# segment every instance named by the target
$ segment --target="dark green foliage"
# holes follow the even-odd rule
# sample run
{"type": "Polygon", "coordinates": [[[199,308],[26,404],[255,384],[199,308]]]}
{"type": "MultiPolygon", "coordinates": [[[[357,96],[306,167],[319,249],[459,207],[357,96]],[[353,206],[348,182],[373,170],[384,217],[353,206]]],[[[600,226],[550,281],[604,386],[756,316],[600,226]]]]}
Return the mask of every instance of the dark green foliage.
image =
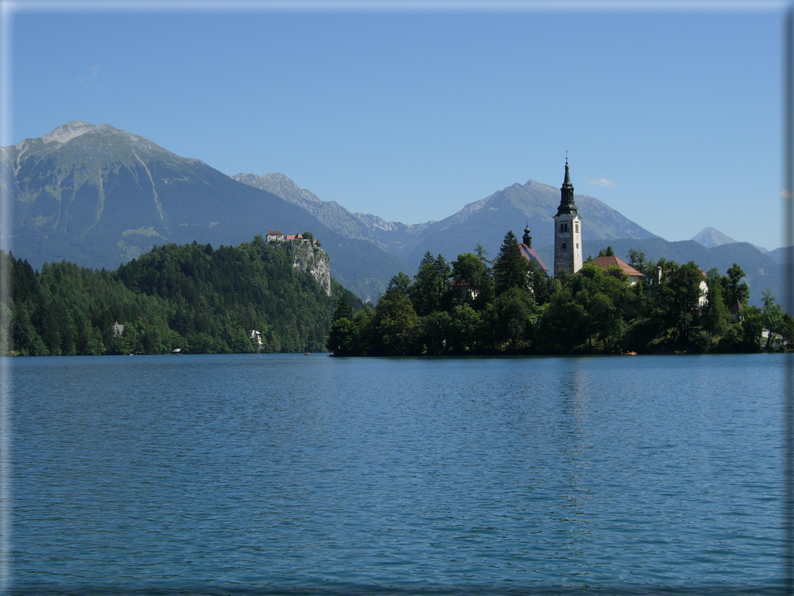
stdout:
{"type": "Polygon", "coordinates": [[[402,272],[393,277],[375,312],[366,309],[353,316],[344,302],[339,302],[331,334],[333,351],[339,355],[419,355],[511,353],[534,354],[621,353],[627,350],[647,353],[681,351],[759,351],[763,328],[782,335],[789,345],[794,337],[794,319],[785,315],[770,293],[765,294],[765,309],[747,307],[743,271],[735,264],[724,277],[715,268],[706,276],[693,261],[682,265],[670,260],[649,261],[642,252],[630,249],[628,257],[634,267],[648,276],[634,285],[618,266],[604,269],[587,262],[577,274],[564,273],[557,279],[551,278],[534,263],[520,255],[515,237],[509,231],[491,270],[480,246],[477,254],[463,253],[447,268],[443,258],[426,253],[413,281],[402,272]],[[732,292],[745,306],[740,315],[731,316],[723,295],[732,292]],[[441,293],[442,283],[451,272],[452,282],[441,293]],[[494,277],[499,291],[494,297],[494,277]]]}
{"type": "Polygon", "coordinates": [[[629,249],[627,255],[629,265],[630,265],[644,275],[646,275],[650,272],[653,265],[646,257],[645,253],[634,249],[629,249]]]}
{"type": "Polygon", "coordinates": [[[397,292],[405,296],[407,296],[411,286],[411,281],[409,277],[402,272],[400,272],[391,278],[387,287],[386,294],[397,292]]]}
{"type": "Polygon", "coordinates": [[[723,287],[719,273],[715,267],[708,271],[707,285],[708,289],[708,300],[702,311],[701,319],[703,331],[703,337],[700,341],[700,351],[707,352],[713,349],[713,343],[715,338],[725,335],[731,322],[731,316],[723,298],[723,287]]]}
{"type": "Polygon", "coordinates": [[[780,304],[777,303],[774,296],[768,292],[763,292],[763,308],[761,314],[761,321],[763,328],[769,331],[765,347],[765,351],[771,351],[772,346],[771,341],[774,334],[782,335],[785,330],[785,324],[784,313],[780,304]]]}
{"type": "Polygon", "coordinates": [[[450,275],[450,267],[440,254],[436,259],[428,251],[422,259],[412,285],[408,289],[408,294],[414,306],[416,313],[420,316],[425,316],[433,312],[441,310],[443,306],[443,302],[447,292],[447,286],[450,275]]]}
{"type": "Polygon", "coordinates": [[[607,246],[606,248],[600,250],[598,254],[599,257],[604,256],[615,256],[615,253],[611,246],[607,246]]]}
{"type": "Polygon", "coordinates": [[[508,231],[504,238],[503,242],[493,267],[494,273],[496,292],[498,295],[512,288],[527,288],[527,282],[528,262],[521,254],[518,242],[512,231],[508,231]]]}
{"type": "Polygon", "coordinates": [[[307,273],[296,270],[286,252],[265,244],[260,237],[237,247],[222,246],[216,250],[209,245],[163,245],[121,267],[113,273],[82,268],[66,262],[43,266],[40,273],[34,272],[27,262],[3,255],[8,260],[12,284],[12,351],[21,355],[122,354],[135,353],[164,354],[178,348],[187,353],[295,352],[324,350],[335,308],[343,300],[352,311],[351,302],[361,309],[361,301],[332,280],[333,298],[307,273]],[[261,348],[251,337],[251,330],[259,331],[262,338],[261,348]],[[124,326],[123,333],[114,335],[114,321],[124,326]]]}
{"type": "Polygon", "coordinates": [[[749,300],[750,292],[747,283],[741,280],[747,275],[738,264],[734,263],[727,271],[727,277],[723,279],[723,289],[727,305],[731,308],[740,303],[743,306],[747,306],[749,300]]]}
{"type": "Polygon", "coordinates": [[[354,315],[353,309],[346,295],[341,295],[338,300],[336,309],[333,316],[332,324],[328,340],[328,346],[331,351],[338,355],[349,355],[354,353],[356,342],[356,329],[353,321],[354,315]]]}
{"type": "Polygon", "coordinates": [[[540,311],[531,293],[519,287],[512,287],[498,295],[493,304],[493,308],[488,311],[489,322],[495,332],[492,338],[498,345],[507,344],[510,350],[514,351],[519,348],[526,347],[531,331],[538,322],[540,311]]]}
{"type": "Polygon", "coordinates": [[[389,291],[379,300],[372,323],[374,332],[372,336],[372,353],[376,355],[392,355],[396,356],[407,355],[415,350],[419,328],[419,319],[414,310],[410,299],[400,288],[396,287],[389,291]]]}
{"type": "Polygon", "coordinates": [[[478,246],[478,255],[467,253],[458,255],[457,260],[452,262],[452,295],[449,299],[455,304],[470,304],[479,309],[492,301],[494,292],[493,279],[489,265],[481,246],[478,246]]]}

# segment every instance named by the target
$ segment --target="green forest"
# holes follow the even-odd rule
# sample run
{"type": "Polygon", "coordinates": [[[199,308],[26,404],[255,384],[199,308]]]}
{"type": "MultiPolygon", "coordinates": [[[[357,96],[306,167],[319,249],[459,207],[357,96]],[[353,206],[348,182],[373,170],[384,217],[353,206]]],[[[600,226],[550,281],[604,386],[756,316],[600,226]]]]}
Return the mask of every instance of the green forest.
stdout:
{"type": "Polygon", "coordinates": [[[259,235],[238,247],[194,244],[159,246],[113,271],[87,269],[65,261],[44,266],[37,272],[26,262],[10,254],[0,253],[10,277],[11,302],[0,305],[10,323],[1,339],[4,354],[38,355],[166,354],[177,348],[183,353],[303,352],[324,350],[338,297],[360,309],[362,302],[332,279],[332,297],[307,273],[295,269],[288,252],[266,244],[259,235]],[[252,329],[261,332],[261,346],[251,336],[252,329]],[[123,325],[122,333],[114,332],[114,323],[123,325]]]}
{"type": "MultiPolygon", "coordinates": [[[[765,328],[782,337],[789,346],[794,338],[794,319],[784,312],[772,294],[764,293],[763,308],[748,306],[749,292],[741,267],[735,264],[722,275],[716,268],[703,273],[694,262],[683,264],[665,260],[649,261],[641,251],[629,250],[628,263],[646,276],[633,286],[619,266],[605,269],[588,262],[575,274],[552,278],[535,262],[522,257],[514,234],[508,231],[496,258],[491,261],[479,245],[476,254],[466,252],[449,264],[442,256],[426,252],[413,279],[402,273],[394,276],[376,306],[357,309],[343,297],[338,299],[328,344],[336,356],[462,355],[469,354],[576,354],[749,352],[782,350],[780,343],[761,339],[765,328]],[[707,303],[699,304],[705,294],[707,303]]],[[[611,247],[598,256],[614,256],[611,247]]]]}

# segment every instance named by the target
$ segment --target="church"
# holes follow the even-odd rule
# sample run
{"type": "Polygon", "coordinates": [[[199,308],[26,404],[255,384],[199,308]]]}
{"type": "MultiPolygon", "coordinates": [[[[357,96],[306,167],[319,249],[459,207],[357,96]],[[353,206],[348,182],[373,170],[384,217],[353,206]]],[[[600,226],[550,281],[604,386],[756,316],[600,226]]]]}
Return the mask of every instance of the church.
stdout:
{"type": "MultiPolygon", "coordinates": [[[[554,253],[553,274],[556,278],[563,269],[574,274],[581,269],[583,264],[581,232],[581,219],[574,201],[574,188],[571,182],[568,161],[566,156],[564,183],[561,188],[561,201],[554,219],[554,253]]],[[[532,239],[528,225],[524,230],[523,243],[519,245],[522,256],[529,260],[534,261],[547,273],[548,268],[537,253],[532,247],[532,239]]]]}
{"type": "Polygon", "coordinates": [[[555,232],[554,237],[554,275],[556,278],[563,269],[571,273],[577,273],[583,266],[581,232],[581,219],[574,201],[574,188],[571,182],[567,157],[566,157],[564,182],[561,188],[561,201],[554,219],[555,232]]]}

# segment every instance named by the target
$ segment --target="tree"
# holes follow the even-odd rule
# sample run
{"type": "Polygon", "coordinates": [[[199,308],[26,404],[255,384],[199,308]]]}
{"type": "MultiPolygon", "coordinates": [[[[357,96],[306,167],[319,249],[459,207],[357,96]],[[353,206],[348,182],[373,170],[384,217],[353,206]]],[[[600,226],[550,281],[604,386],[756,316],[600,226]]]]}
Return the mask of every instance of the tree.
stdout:
{"type": "Polygon", "coordinates": [[[450,334],[452,317],[447,311],[434,311],[421,319],[421,336],[420,341],[424,346],[427,354],[434,355],[439,355],[445,352],[448,346],[448,341],[450,334]]]}
{"type": "Polygon", "coordinates": [[[332,351],[335,356],[343,356],[355,354],[357,347],[357,342],[358,328],[355,322],[348,318],[341,318],[333,321],[327,342],[328,348],[332,351]]]}
{"type": "Polygon", "coordinates": [[[707,283],[708,291],[708,300],[702,312],[702,326],[705,333],[703,351],[709,351],[712,347],[714,339],[724,335],[728,328],[730,318],[730,314],[723,300],[723,285],[717,268],[713,268],[709,270],[707,283]]]}
{"type": "Polygon", "coordinates": [[[644,275],[649,274],[651,263],[647,260],[646,256],[643,252],[632,249],[629,249],[627,254],[628,264],[644,275]]]}
{"type": "Polygon", "coordinates": [[[665,263],[665,268],[662,280],[653,296],[652,317],[656,318],[666,333],[670,333],[673,340],[686,345],[691,342],[694,329],[699,321],[700,312],[701,282],[705,280],[702,273],[694,261],[683,265],[671,261],[665,263]]]}
{"type": "Polygon", "coordinates": [[[611,246],[607,246],[606,248],[600,250],[598,255],[599,257],[606,256],[615,256],[614,250],[613,250],[611,246]]]}
{"type": "Polygon", "coordinates": [[[543,311],[539,326],[541,345],[542,349],[563,353],[569,353],[579,346],[586,342],[590,332],[589,327],[588,316],[582,305],[574,300],[570,287],[566,286],[554,294],[547,308],[543,311]]]}
{"type": "Polygon", "coordinates": [[[414,310],[410,299],[402,292],[396,289],[388,292],[378,301],[373,322],[374,335],[372,339],[373,343],[373,350],[376,355],[406,355],[415,351],[419,319],[414,310]]]}
{"type": "Polygon", "coordinates": [[[517,288],[526,289],[527,285],[527,281],[528,263],[521,253],[517,240],[512,231],[508,231],[504,238],[502,246],[493,265],[497,296],[512,288],[517,288]]]}
{"type": "Polygon", "coordinates": [[[352,307],[349,303],[347,296],[343,294],[338,300],[327,342],[329,349],[336,355],[349,355],[354,353],[356,346],[357,327],[353,320],[354,316],[352,307]]]}
{"type": "Polygon", "coordinates": [[[353,315],[353,309],[348,300],[347,296],[343,293],[338,299],[336,308],[332,320],[335,321],[344,318],[351,319],[352,321],[353,315]]]}
{"type": "Polygon", "coordinates": [[[761,322],[763,326],[768,332],[767,341],[765,347],[766,351],[770,351],[771,341],[774,334],[782,335],[786,328],[784,317],[784,313],[781,305],[777,303],[775,297],[768,291],[764,291],[762,295],[763,297],[763,307],[761,311],[761,322]]]}
{"type": "Polygon", "coordinates": [[[411,285],[411,280],[405,273],[400,272],[391,278],[387,287],[386,294],[395,292],[400,293],[405,296],[407,296],[411,285]]]}
{"type": "Polygon", "coordinates": [[[521,343],[529,340],[528,336],[538,321],[540,310],[531,294],[517,287],[511,287],[500,294],[494,302],[492,314],[492,323],[496,330],[496,339],[501,342],[507,341],[513,350],[517,349],[521,343]]]}
{"type": "MultiPolygon", "coordinates": [[[[457,302],[471,304],[477,302],[482,303],[481,294],[490,294],[488,287],[490,283],[489,269],[486,263],[476,255],[470,253],[458,254],[457,259],[452,262],[452,278],[457,289],[457,302]]],[[[490,302],[490,295],[485,298],[490,302]]]]}
{"type": "Polygon", "coordinates": [[[731,310],[739,303],[745,308],[748,303],[750,294],[749,287],[746,282],[740,281],[747,275],[738,264],[734,263],[727,271],[727,278],[723,279],[725,302],[731,310]]]}
{"type": "Polygon", "coordinates": [[[474,310],[469,304],[463,304],[453,307],[451,315],[452,319],[450,325],[450,339],[452,344],[451,349],[459,353],[474,349],[477,343],[480,330],[481,318],[479,312],[474,310]]]}
{"type": "Polygon", "coordinates": [[[424,255],[416,273],[413,284],[409,286],[408,293],[416,312],[420,316],[426,316],[433,312],[441,310],[447,290],[447,285],[450,274],[450,268],[441,254],[434,258],[428,250],[424,255]]]}
{"type": "Polygon", "coordinates": [[[604,351],[613,351],[620,348],[627,326],[624,316],[624,309],[633,303],[635,298],[627,277],[619,267],[611,267],[607,269],[586,263],[577,275],[572,276],[567,287],[576,303],[580,304],[586,316],[586,327],[591,346],[593,337],[602,343],[604,351]]]}
{"type": "Polygon", "coordinates": [[[536,261],[525,259],[527,267],[526,280],[526,284],[527,288],[533,296],[538,305],[542,305],[549,302],[552,292],[552,280],[543,269],[536,261]]]}

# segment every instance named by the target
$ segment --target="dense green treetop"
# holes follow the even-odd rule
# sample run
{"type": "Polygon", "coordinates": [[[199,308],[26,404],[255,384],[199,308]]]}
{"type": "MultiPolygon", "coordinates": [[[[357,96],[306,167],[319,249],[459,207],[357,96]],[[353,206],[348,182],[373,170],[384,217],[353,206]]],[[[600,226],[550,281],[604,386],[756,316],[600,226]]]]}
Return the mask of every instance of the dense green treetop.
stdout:
{"type": "MultiPolygon", "coordinates": [[[[554,280],[534,262],[522,257],[515,235],[508,231],[491,269],[482,252],[461,254],[448,268],[442,257],[426,253],[412,281],[404,272],[392,278],[389,288],[374,310],[365,309],[354,315],[340,304],[333,322],[331,349],[338,355],[545,354],[644,352],[649,353],[772,350],[773,340],[759,343],[763,328],[783,336],[789,344],[794,338],[794,319],[784,314],[772,295],[766,293],[764,310],[747,306],[748,295],[741,268],[734,264],[724,276],[715,269],[705,275],[694,262],[682,264],[667,260],[649,261],[642,252],[630,249],[627,259],[647,277],[635,283],[618,267],[603,268],[587,262],[577,274],[564,273],[554,280]],[[739,313],[730,312],[725,295],[741,306],[739,313]]],[[[607,247],[600,256],[614,256],[614,251],[607,247]]]]}

